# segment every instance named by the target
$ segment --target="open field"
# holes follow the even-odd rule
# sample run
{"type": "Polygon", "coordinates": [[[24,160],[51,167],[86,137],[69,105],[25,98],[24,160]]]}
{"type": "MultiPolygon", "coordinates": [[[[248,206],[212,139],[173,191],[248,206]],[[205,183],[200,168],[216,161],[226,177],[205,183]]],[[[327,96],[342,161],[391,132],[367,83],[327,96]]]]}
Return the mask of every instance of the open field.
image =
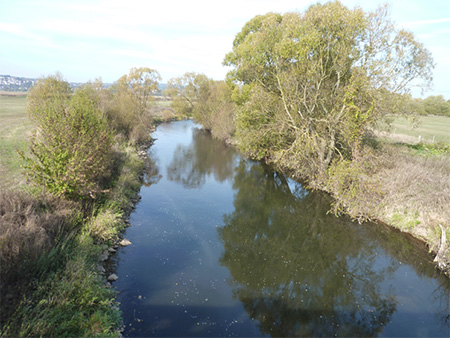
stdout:
{"type": "Polygon", "coordinates": [[[14,97],[21,96],[25,97],[27,94],[27,92],[18,92],[6,91],[0,90],[0,96],[5,96],[14,97]]]}
{"type": "Polygon", "coordinates": [[[21,161],[16,150],[27,150],[28,144],[28,136],[31,126],[26,114],[26,97],[22,95],[18,95],[6,96],[0,95],[0,183],[0,187],[11,186],[19,183],[22,179],[20,172],[21,161]]]}
{"type": "Polygon", "coordinates": [[[415,143],[419,142],[419,137],[424,142],[439,142],[450,143],[450,117],[440,116],[423,116],[419,118],[419,123],[417,127],[413,128],[408,120],[403,117],[399,117],[395,118],[392,124],[392,135],[395,136],[399,135],[406,136],[405,141],[415,143]]]}

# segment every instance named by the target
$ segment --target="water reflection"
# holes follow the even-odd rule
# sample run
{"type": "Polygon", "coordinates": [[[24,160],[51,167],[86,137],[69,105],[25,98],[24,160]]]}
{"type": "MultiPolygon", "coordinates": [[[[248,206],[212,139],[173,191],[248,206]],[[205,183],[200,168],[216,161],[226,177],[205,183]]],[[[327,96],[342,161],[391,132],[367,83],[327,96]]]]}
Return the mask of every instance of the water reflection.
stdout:
{"type": "Polygon", "coordinates": [[[188,145],[178,145],[174,151],[173,158],[167,168],[168,180],[180,182],[185,188],[200,188],[205,182],[206,176],[213,174],[215,179],[220,182],[232,177],[234,167],[233,154],[226,145],[219,141],[212,138],[209,133],[200,129],[193,129],[192,142],[188,145]]]}
{"type": "Polygon", "coordinates": [[[142,198],[131,217],[132,225],[126,232],[126,236],[134,244],[119,250],[116,287],[121,291],[119,298],[126,328],[124,336],[330,336],[334,335],[357,336],[450,336],[449,318],[449,280],[436,272],[424,248],[416,242],[390,229],[373,224],[353,224],[343,217],[337,218],[327,213],[330,207],[327,195],[307,191],[300,185],[262,164],[245,160],[228,147],[210,138],[209,134],[198,130],[190,120],[159,126],[155,136],[157,140],[151,150],[141,194],[142,198]]]}
{"type": "MultiPolygon", "coordinates": [[[[236,191],[234,203],[235,212],[224,216],[224,226],[218,230],[225,249],[219,262],[230,270],[232,277],[230,283],[234,290],[234,294],[243,304],[250,317],[259,321],[261,333],[273,336],[373,336],[379,334],[390,321],[397,308],[398,300],[394,290],[386,281],[391,279],[398,266],[382,263],[387,259],[379,246],[376,233],[369,228],[354,224],[345,219],[327,215],[329,205],[324,194],[302,192],[301,186],[287,180],[280,174],[259,164],[243,161],[236,170],[233,187],[236,191]]],[[[448,285],[441,290],[448,293],[448,285]]]]}
{"type": "Polygon", "coordinates": [[[158,183],[162,177],[159,172],[159,168],[154,159],[155,157],[152,150],[149,150],[148,155],[148,156],[144,158],[144,163],[143,178],[142,183],[145,187],[149,187],[154,184],[158,183]]]}

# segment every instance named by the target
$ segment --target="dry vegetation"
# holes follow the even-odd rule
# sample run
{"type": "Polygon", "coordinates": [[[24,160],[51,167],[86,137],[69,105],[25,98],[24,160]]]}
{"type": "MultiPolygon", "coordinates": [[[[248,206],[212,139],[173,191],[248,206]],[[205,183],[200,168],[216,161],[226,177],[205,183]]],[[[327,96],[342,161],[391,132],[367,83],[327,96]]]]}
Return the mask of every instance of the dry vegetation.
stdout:
{"type": "Polygon", "coordinates": [[[344,166],[341,171],[337,168],[334,172],[330,172],[327,189],[335,198],[334,209],[336,213],[344,212],[359,220],[372,219],[388,224],[410,234],[426,242],[430,250],[436,254],[442,246],[444,254],[437,263],[443,272],[450,273],[450,147],[444,144],[440,145],[427,145],[423,144],[415,145],[382,143],[377,155],[372,156],[360,163],[354,163],[349,167],[344,166]],[[441,242],[441,226],[446,232],[446,243],[441,242]]]}
{"type": "MultiPolygon", "coordinates": [[[[77,222],[73,220],[77,213],[75,206],[69,202],[58,199],[42,193],[39,198],[23,191],[19,190],[1,189],[0,194],[0,217],[1,229],[0,258],[1,276],[0,285],[2,305],[2,320],[6,320],[11,315],[11,311],[16,308],[18,303],[30,289],[27,285],[31,276],[35,277],[44,273],[48,267],[46,265],[51,263],[45,257],[54,254],[53,250],[57,244],[65,241],[72,232],[72,228],[77,222]]],[[[53,259],[52,264],[57,264],[57,259],[53,259]]]]}
{"type": "Polygon", "coordinates": [[[450,155],[412,155],[408,152],[391,147],[386,152],[385,166],[377,173],[377,178],[385,195],[377,211],[378,219],[386,223],[391,224],[399,228],[427,241],[434,253],[439,249],[439,223],[450,232],[450,155]]]}

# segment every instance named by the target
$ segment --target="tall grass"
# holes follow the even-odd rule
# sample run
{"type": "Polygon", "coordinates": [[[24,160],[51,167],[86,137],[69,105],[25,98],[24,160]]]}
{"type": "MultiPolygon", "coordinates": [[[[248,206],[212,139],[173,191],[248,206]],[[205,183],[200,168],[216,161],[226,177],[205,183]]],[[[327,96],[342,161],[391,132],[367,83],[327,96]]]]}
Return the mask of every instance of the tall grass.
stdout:
{"type": "Polygon", "coordinates": [[[71,256],[66,258],[66,263],[64,268],[59,269],[40,280],[31,297],[23,300],[5,327],[3,334],[7,336],[37,336],[60,337],[68,336],[77,337],[102,335],[100,336],[118,336],[117,329],[121,321],[119,311],[113,307],[115,294],[111,289],[105,287],[104,282],[95,270],[96,262],[100,249],[92,244],[92,238],[84,234],[80,234],[75,240],[76,246],[70,250],[71,256]]]}
{"type": "Polygon", "coordinates": [[[47,195],[34,196],[23,191],[10,189],[0,191],[0,268],[1,272],[0,293],[2,316],[2,321],[6,320],[21,300],[23,295],[29,295],[32,285],[37,282],[50,271],[54,270],[62,264],[64,259],[60,254],[67,249],[67,245],[71,240],[75,229],[79,224],[81,220],[78,207],[72,203],[56,199],[47,195]]]}

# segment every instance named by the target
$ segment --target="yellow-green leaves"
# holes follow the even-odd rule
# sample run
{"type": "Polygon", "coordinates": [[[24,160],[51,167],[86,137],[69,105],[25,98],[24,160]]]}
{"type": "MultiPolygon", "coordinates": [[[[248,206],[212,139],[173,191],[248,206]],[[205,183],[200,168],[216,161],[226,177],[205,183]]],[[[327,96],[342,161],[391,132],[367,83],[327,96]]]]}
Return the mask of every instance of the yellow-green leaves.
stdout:
{"type": "Polygon", "coordinates": [[[278,14],[270,13],[258,16],[248,22],[234,40],[232,51],[225,56],[224,64],[234,68],[227,74],[227,82],[233,92],[232,96],[238,107],[236,119],[238,143],[249,154],[297,170],[310,177],[323,175],[333,159],[342,157],[352,160],[361,154],[361,142],[366,128],[375,122],[384,112],[376,108],[383,106],[377,102],[384,100],[386,91],[405,91],[416,79],[430,80],[432,61],[429,54],[410,32],[396,31],[388,16],[388,9],[385,5],[372,13],[365,13],[360,8],[350,9],[336,1],[311,6],[304,14],[294,13],[278,14]]]}
{"type": "Polygon", "coordinates": [[[235,107],[231,97],[232,92],[223,81],[215,81],[207,77],[203,74],[191,73],[185,73],[183,76],[171,79],[168,83],[168,87],[165,92],[172,98],[172,107],[179,117],[192,117],[196,122],[201,124],[205,129],[210,130],[214,137],[225,140],[230,138],[231,134],[234,133],[234,119],[233,119],[235,107]]]}
{"type": "Polygon", "coordinates": [[[28,176],[57,196],[62,196],[73,199],[88,198],[95,198],[101,191],[101,180],[107,175],[111,162],[112,134],[105,118],[101,116],[92,97],[92,90],[88,87],[77,90],[71,97],[62,96],[65,100],[60,100],[60,92],[56,91],[49,98],[41,93],[42,88],[65,88],[66,84],[61,80],[50,77],[41,81],[41,85],[32,90],[32,103],[28,105],[28,111],[36,125],[36,129],[31,138],[31,157],[26,158],[27,163],[25,167],[28,176]],[[36,93],[41,92],[40,96],[36,93]]]}

